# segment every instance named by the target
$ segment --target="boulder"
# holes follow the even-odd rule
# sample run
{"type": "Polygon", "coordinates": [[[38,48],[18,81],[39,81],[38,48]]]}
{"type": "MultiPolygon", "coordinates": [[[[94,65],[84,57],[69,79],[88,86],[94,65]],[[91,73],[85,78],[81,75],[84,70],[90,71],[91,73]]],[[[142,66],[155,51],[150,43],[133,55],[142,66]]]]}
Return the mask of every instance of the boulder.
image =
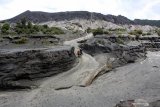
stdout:
{"type": "Polygon", "coordinates": [[[114,107],[160,107],[160,100],[155,101],[151,102],[150,103],[142,99],[137,99],[135,100],[129,100],[125,101],[121,101],[114,107]]]}

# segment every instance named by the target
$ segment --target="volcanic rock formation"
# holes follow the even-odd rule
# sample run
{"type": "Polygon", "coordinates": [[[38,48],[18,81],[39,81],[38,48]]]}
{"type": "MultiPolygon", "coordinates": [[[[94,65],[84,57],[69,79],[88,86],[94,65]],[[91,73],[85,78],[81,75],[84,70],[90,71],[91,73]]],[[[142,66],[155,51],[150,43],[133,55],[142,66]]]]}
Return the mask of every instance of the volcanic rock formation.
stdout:
{"type": "Polygon", "coordinates": [[[4,89],[9,88],[11,89],[16,88],[31,88],[33,81],[37,80],[37,79],[46,77],[58,74],[59,73],[64,72],[70,69],[75,66],[76,62],[77,62],[76,57],[74,53],[74,47],[64,46],[62,47],[49,48],[31,49],[21,49],[5,50],[1,50],[0,53],[0,88],[4,89]]]}
{"type": "Polygon", "coordinates": [[[108,67],[109,66],[113,68],[124,65],[125,64],[134,62],[142,58],[145,58],[146,56],[146,51],[145,53],[146,48],[141,44],[137,42],[128,44],[120,42],[120,39],[118,44],[118,42],[112,42],[108,39],[96,38],[92,38],[94,39],[91,39],[86,42],[81,44],[80,47],[87,53],[93,56],[97,56],[99,54],[105,54],[106,56],[106,63],[109,63],[108,67]]]}

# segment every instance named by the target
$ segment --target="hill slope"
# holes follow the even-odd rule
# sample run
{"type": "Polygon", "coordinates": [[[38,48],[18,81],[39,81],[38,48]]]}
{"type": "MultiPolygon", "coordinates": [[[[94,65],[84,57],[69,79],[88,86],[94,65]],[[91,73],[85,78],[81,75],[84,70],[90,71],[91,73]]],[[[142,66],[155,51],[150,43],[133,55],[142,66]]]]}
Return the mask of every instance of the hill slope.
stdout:
{"type": "Polygon", "coordinates": [[[148,25],[160,27],[160,20],[145,20],[135,19],[134,22],[141,25],[148,25]]]}
{"type": "Polygon", "coordinates": [[[30,10],[26,11],[10,19],[4,21],[7,21],[13,23],[17,22],[23,18],[25,17],[26,19],[31,21],[35,23],[38,23],[50,21],[61,21],[65,20],[80,19],[85,19],[90,20],[91,18],[94,19],[98,20],[102,20],[110,22],[117,24],[133,24],[144,25],[148,25],[160,27],[160,20],[141,20],[139,19],[131,20],[125,17],[120,15],[116,16],[112,15],[104,15],[100,13],[91,12],[85,11],[76,11],[62,12],[52,13],[37,11],[28,11],[30,10]]]}
{"type": "Polygon", "coordinates": [[[92,16],[92,20],[93,19],[103,20],[111,22],[118,24],[134,24],[134,22],[123,16],[119,15],[120,16],[108,15],[104,15],[100,13],[97,13],[93,12],[93,15],[91,12],[83,11],[76,11],[64,12],[50,13],[37,11],[31,12],[33,11],[26,11],[22,13],[10,19],[9,19],[5,21],[12,22],[17,22],[21,19],[25,17],[26,17],[28,21],[29,20],[36,23],[51,21],[57,21],[70,20],[78,18],[81,19],[89,19],[87,20],[91,19],[91,15],[92,16]]]}

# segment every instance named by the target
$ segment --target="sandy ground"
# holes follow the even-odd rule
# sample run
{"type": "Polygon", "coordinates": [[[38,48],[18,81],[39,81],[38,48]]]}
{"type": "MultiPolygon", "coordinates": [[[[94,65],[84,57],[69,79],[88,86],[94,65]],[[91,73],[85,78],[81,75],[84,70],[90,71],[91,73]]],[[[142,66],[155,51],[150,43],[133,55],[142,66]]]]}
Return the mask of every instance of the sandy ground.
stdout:
{"type": "Polygon", "coordinates": [[[87,87],[81,87],[75,86],[71,88],[62,90],[56,90],[48,85],[48,86],[29,91],[3,92],[0,93],[0,107],[112,107],[121,100],[134,99],[144,99],[148,101],[151,101],[160,99],[160,63],[159,65],[160,57],[160,52],[148,52],[148,58],[144,61],[131,64],[124,66],[125,67],[120,67],[109,73],[103,75],[93,82],[93,84],[87,87]]]}
{"type": "MultiPolygon", "coordinates": [[[[80,81],[81,74],[86,73],[87,69],[90,71],[97,68],[98,64],[92,57],[84,53],[84,54],[80,60],[80,63],[74,68],[67,72],[61,74],[57,76],[51,77],[42,83],[39,88],[31,90],[11,91],[0,91],[0,107],[112,107],[116,105],[120,100],[137,99],[143,99],[149,101],[157,100],[160,99],[160,63],[159,65],[160,57],[160,52],[148,52],[147,57],[144,61],[131,64],[118,68],[97,78],[90,86],[86,87],[80,87],[75,85],[80,81]],[[63,87],[59,90],[54,90],[61,87],[63,87]]],[[[72,44],[77,47],[77,45],[74,41],[65,43],[72,44]]],[[[77,38],[75,41],[82,40],[77,38]]]]}

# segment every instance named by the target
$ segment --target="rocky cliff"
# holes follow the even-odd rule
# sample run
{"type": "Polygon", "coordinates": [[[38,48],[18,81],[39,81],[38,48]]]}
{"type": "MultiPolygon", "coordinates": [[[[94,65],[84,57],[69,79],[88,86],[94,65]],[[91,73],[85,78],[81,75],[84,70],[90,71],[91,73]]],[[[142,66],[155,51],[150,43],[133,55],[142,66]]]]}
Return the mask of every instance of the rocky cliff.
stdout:
{"type": "Polygon", "coordinates": [[[138,60],[146,57],[146,51],[145,53],[146,48],[141,44],[135,41],[136,42],[128,43],[124,43],[122,39],[118,38],[114,38],[116,39],[115,42],[111,41],[108,39],[96,38],[92,38],[94,39],[91,39],[86,42],[81,44],[80,47],[87,53],[95,57],[98,55],[100,57],[96,58],[99,59],[103,56],[101,55],[106,55],[103,58],[105,62],[102,62],[108,65],[106,66],[113,68],[124,65],[128,63],[130,63],[134,62],[138,60]]]}
{"type": "Polygon", "coordinates": [[[18,88],[31,88],[33,84],[33,82],[39,79],[40,78],[48,77],[60,73],[64,72],[70,69],[75,66],[76,62],[77,62],[76,57],[74,53],[74,47],[64,46],[62,47],[49,48],[45,49],[46,48],[40,49],[21,49],[5,50],[1,50],[0,53],[0,88],[2,89],[11,88],[9,89],[18,88]]]}

